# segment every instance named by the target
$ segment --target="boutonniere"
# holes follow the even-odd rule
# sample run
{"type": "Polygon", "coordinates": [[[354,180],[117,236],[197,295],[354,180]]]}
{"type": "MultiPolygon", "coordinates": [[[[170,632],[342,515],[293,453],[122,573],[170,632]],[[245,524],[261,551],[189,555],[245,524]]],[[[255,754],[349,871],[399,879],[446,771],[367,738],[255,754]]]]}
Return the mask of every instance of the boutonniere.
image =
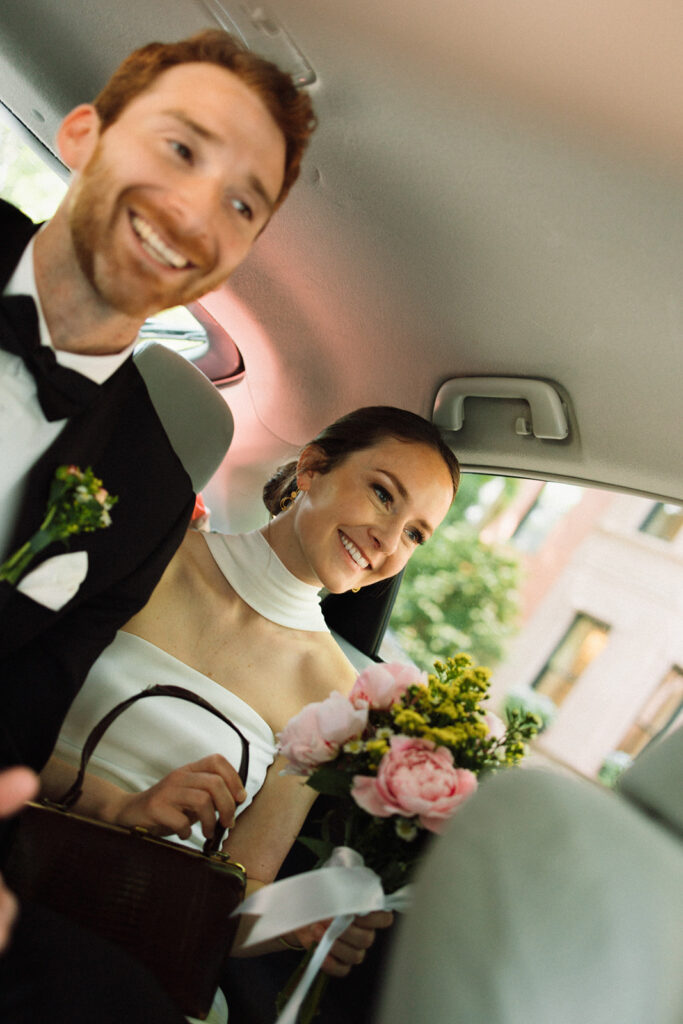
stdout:
{"type": "Polygon", "coordinates": [[[50,487],[45,517],[38,531],[0,566],[0,579],[15,585],[38,553],[55,541],[63,541],[67,546],[70,536],[107,527],[112,523],[109,511],[118,499],[103,488],[102,481],[96,478],[90,466],[84,471],[73,465],[61,465],[56,471],[50,487]]]}

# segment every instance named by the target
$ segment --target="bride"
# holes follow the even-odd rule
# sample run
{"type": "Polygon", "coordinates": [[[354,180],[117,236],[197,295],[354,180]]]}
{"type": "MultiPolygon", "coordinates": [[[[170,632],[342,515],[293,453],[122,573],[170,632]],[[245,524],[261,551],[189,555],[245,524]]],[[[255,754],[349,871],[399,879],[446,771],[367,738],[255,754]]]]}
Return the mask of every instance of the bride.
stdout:
{"type": "MultiPolygon", "coordinates": [[[[53,757],[42,776],[46,794],[55,797],[69,787],[85,736],[109,708],[146,687],[158,683],[180,685],[202,696],[237,725],[249,741],[250,765],[245,795],[231,766],[240,762],[233,732],[203,709],[170,697],[141,700],[114,722],[96,749],[78,811],[121,824],[145,826],[159,834],[175,833],[198,846],[213,832],[217,813],[222,825],[231,826],[236,800],[238,817],[221,848],[246,867],[251,886],[272,882],[316,795],[296,777],[280,775],[274,736],[306,703],[323,700],[334,690],[349,692],[356,674],[325,625],[319,602],[320,588],[336,593],[356,589],[398,574],[419,545],[426,543],[451,506],[459,480],[458,462],[431,423],[407,411],[382,406],[360,409],[339,419],[303,448],[297,461],[281,468],[264,488],[264,502],[274,517],[260,530],[234,536],[190,530],[145,607],[129,621],[95,663],[64,724],[53,757]]],[[[390,915],[375,914],[355,921],[334,947],[324,966],[328,973],[342,975],[360,960],[376,926],[385,924],[390,915]]],[[[284,936],[284,943],[306,947],[320,935],[317,925],[284,936]]]]}

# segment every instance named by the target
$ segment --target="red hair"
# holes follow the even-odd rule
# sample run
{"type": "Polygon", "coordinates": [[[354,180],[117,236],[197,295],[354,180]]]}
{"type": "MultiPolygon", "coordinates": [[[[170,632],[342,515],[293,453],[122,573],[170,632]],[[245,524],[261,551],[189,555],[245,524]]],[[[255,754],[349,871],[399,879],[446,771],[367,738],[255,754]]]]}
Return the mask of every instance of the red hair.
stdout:
{"type": "Polygon", "coordinates": [[[123,61],[94,101],[103,131],[117,119],[126,105],[151,86],[159,75],[170,68],[185,63],[205,62],[215,64],[233,73],[257,93],[284,136],[286,149],[284,180],[276,205],[282,203],[298,176],[303,154],[316,124],[315,117],[309,96],[295,86],[291,76],[282,71],[274,64],[246,50],[234,37],[220,29],[209,29],[187,39],[172,43],[151,43],[134,51],[123,61]]]}

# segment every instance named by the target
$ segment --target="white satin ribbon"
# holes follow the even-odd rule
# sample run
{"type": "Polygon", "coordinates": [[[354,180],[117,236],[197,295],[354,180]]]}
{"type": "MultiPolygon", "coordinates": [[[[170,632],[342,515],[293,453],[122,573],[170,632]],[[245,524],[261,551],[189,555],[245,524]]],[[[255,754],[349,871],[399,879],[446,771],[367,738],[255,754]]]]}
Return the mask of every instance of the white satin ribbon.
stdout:
{"type": "Polygon", "coordinates": [[[23,577],[17,585],[16,589],[36,602],[54,611],[58,611],[76,594],[88,571],[88,555],[84,550],[51,557],[23,577]]]}
{"type": "Polygon", "coordinates": [[[410,903],[410,886],[406,886],[388,896],[384,893],[379,875],[364,865],[363,859],[357,852],[347,847],[338,847],[323,867],[299,874],[259,889],[235,910],[234,914],[254,914],[260,916],[243,947],[247,948],[306,925],[331,917],[332,921],[316,948],[299,983],[276,1024],[294,1024],[303,1000],[331,947],[358,914],[364,914],[377,910],[405,911],[410,903]]]}
{"type": "Polygon", "coordinates": [[[355,915],[351,913],[336,916],[329,926],[315,949],[297,986],[277,1020],[275,1024],[296,1024],[298,1014],[305,997],[333,944],[352,922],[355,915]]]}

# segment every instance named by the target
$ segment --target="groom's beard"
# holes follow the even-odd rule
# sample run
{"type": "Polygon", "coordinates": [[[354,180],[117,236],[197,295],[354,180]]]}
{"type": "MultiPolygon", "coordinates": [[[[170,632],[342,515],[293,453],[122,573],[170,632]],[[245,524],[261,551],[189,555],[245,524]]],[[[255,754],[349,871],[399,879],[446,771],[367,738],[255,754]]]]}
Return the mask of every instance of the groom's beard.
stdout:
{"type": "Polygon", "coordinates": [[[192,302],[221,284],[228,275],[219,267],[216,247],[195,237],[184,237],[163,206],[164,189],[155,186],[131,185],[118,189],[115,172],[110,168],[100,140],[94,154],[75,186],[69,211],[69,221],[73,246],[79,266],[98,301],[113,311],[141,321],[163,309],[192,302]],[[189,261],[189,265],[180,269],[154,262],[140,247],[141,241],[134,229],[131,216],[134,211],[152,225],[176,252],[189,261]]]}

